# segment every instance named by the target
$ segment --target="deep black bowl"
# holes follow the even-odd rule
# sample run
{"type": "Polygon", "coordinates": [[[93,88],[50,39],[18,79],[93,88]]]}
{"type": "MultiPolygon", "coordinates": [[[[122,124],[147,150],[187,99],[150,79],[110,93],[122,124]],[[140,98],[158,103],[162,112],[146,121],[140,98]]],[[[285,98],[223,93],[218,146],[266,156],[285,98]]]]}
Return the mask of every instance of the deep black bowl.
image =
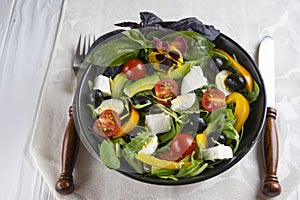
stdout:
{"type": "MultiPolygon", "coordinates": [[[[133,173],[129,170],[123,169],[119,171],[122,174],[136,180],[153,184],[164,185],[179,185],[195,183],[212,178],[234,166],[237,163],[246,155],[256,142],[264,124],[266,112],[266,100],[264,83],[255,63],[245,50],[233,40],[221,33],[213,42],[217,48],[220,48],[232,55],[234,54],[238,59],[239,63],[245,67],[250,72],[260,88],[260,93],[258,98],[255,102],[251,104],[251,112],[244,126],[244,134],[237,151],[232,159],[223,162],[217,165],[212,169],[207,169],[197,176],[176,181],[172,180],[165,180],[154,177],[144,176],[137,173],[133,173]]],[[[87,105],[90,93],[88,82],[88,80],[93,80],[97,74],[103,74],[104,68],[94,67],[86,62],[85,61],[80,72],[83,76],[79,85],[75,99],[75,124],[83,143],[86,148],[95,158],[101,162],[99,155],[98,148],[99,139],[89,130],[91,123],[91,112],[87,105]]],[[[98,45],[110,35],[110,33],[101,37],[94,46],[98,45]]],[[[113,32],[118,33],[121,31],[119,30],[113,32]]]]}

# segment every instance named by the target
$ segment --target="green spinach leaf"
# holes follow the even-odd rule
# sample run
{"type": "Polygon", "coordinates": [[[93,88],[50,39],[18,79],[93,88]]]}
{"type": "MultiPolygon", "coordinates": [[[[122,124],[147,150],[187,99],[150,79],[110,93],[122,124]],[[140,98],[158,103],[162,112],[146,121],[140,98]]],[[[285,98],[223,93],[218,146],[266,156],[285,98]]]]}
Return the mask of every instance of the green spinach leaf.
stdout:
{"type": "Polygon", "coordinates": [[[116,154],[115,149],[115,145],[109,140],[111,139],[106,139],[100,144],[98,146],[100,154],[100,157],[102,161],[108,168],[113,169],[118,169],[120,166],[120,161],[116,154]]]}

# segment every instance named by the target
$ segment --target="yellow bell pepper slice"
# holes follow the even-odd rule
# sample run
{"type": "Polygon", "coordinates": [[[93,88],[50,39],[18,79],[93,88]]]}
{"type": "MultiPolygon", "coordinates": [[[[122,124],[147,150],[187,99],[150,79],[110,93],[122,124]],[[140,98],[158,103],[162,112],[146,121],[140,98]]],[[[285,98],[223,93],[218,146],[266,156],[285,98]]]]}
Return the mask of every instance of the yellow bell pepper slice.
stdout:
{"type": "Polygon", "coordinates": [[[250,92],[252,92],[253,88],[253,79],[251,74],[240,64],[232,57],[226,52],[224,50],[218,49],[217,48],[213,50],[223,55],[231,62],[233,67],[243,76],[246,82],[246,89],[250,92]]]}
{"type": "Polygon", "coordinates": [[[197,143],[198,143],[202,145],[202,148],[207,148],[208,146],[207,138],[205,134],[201,133],[200,133],[196,135],[196,139],[197,143]]]}
{"type": "Polygon", "coordinates": [[[130,117],[128,121],[121,126],[116,135],[115,135],[111,138],[117,138],[121,137],[125,135],[129,132],[134,129],[137,124],[139,120],[139,115],[138,111],[131,106],[130,109],[130,117]]]}
{"type": "Polygon", "coordinates": [[[237,131],[240,132],[244,124],[248,117],[250,112],[250,108],[248,100],[241,94],[237,92],[232,92],[231,94],[227,96],[226,101],[227,104],[234,103],[235,105],[234,115],[236,119],[234,126],[237,131]]]}
{"type": "Polygon", "coordinates": [[[138,160],[142,162],[157,168],[164,169],[175,170],[179,170],[184,163],[182,162],[178,162],[163,160],[155,157],[148,154],[140,153],[142,154],[138,154],[134,157],[138,160]]]}

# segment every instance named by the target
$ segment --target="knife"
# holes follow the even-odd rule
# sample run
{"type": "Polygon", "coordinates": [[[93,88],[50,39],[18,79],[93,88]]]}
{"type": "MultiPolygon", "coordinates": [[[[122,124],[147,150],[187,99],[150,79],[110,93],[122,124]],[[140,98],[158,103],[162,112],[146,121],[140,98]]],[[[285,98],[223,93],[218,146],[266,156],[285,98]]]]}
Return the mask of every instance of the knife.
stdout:
{"type": "Polygon", "coordinates": [[[281,192],[281,186],[278,179],[277,175],[277,171],[279,155],[278,132],[276,123],[277,111],[275,107],[275,55],[274,42],[272,37],[267,36],[262,39],[259,47],[258,62],[259,68],[263,78],[265,85],[266,89],[267,103],[267,110],[265,126],[265,130],[263,134],[263,149],[262,147],[263,152],[264,164],[265,176],[262,189],[263,194],[269,197],[273,197],[278,196],[281,192]]]}

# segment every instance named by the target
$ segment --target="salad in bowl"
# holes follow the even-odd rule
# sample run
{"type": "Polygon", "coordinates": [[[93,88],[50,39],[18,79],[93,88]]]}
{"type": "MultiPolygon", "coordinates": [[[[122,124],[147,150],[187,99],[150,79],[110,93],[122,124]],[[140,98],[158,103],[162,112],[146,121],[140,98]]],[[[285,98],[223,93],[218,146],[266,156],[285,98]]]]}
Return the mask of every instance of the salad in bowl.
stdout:
{"type": "Polygon", "coordinates": [[[100,37],[92,47],[85,61],[87,67],[76,96],[75,119],[82,140],[87,148],[107,167],[118,171],[132,178],[146,182],[158,184],[182,184],[196,182],[210,178],[228,169],[242,158],[249,150],[256,140],[264,121],[265,101],[263,83],[254,63],[245,51],[230,39],[211,26],[204,25],[195,18],[189,18],[174,22],[163,22],[158,16],[144,11],[141,15],[142,23],[126,22],[116,25],[131,29],[119,29],[100,37]]]}

